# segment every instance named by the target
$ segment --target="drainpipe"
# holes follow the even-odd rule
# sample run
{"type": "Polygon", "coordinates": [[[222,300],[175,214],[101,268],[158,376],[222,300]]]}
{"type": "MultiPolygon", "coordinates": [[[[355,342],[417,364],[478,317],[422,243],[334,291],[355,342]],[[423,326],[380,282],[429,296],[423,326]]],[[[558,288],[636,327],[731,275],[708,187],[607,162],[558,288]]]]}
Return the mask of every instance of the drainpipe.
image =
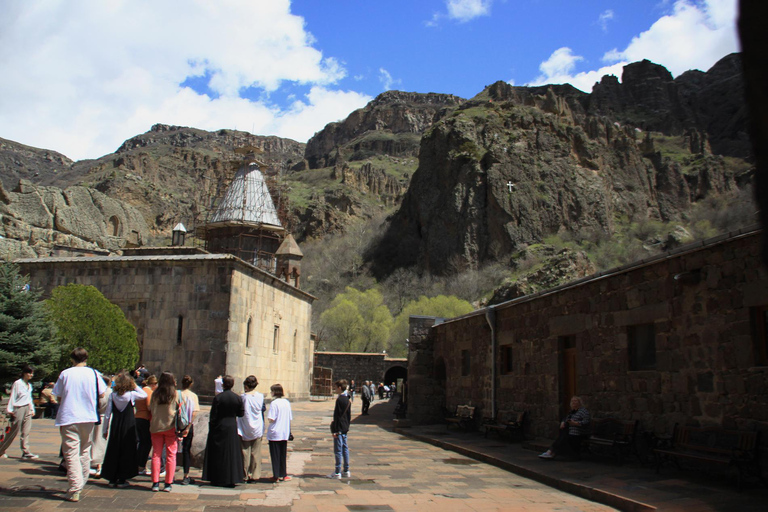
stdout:
{"type": "Polygon", "coordinates": [[[493,419],[496,419],[496,386],[497,388],[496,379],[496,362],[495,358],[496,354],[496,345],[497,343],[495,323],[496,314],[493,305],[486,308],[485,318],[491,330],[491,342],[492,348],[491,363],[491,377],[492,381],[491,392],[491,415],[493,419]]]}

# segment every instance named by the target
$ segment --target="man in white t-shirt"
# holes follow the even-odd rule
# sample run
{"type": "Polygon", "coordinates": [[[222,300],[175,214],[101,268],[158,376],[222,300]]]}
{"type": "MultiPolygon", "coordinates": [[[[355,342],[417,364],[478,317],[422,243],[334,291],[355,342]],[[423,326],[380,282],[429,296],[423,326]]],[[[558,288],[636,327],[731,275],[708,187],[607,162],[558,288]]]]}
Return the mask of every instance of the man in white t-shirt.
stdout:
{"type": "Polygon", "coordinates": [[[59,410],[54,424],[60,428],[62,440],[62,449],[67,469],[69,488],[67,495],[67,501],[79,501],[81,492],[89,476],[91,439],[95,423],[99,421],[98,400],[106,391],[106,386],[100,373],[86,365],[88,354],[85,348],[78,347],[73,350],[70,356],[73,366],[60,374],[52,392],[59,400],[59,410]]]}
{"type": "Polygon", "coordinates": [[[215,395],[217,395],[223,392],[223,380],[221,375],[220,375],[214,380],[215,390],[214,388],[215,395]]]}

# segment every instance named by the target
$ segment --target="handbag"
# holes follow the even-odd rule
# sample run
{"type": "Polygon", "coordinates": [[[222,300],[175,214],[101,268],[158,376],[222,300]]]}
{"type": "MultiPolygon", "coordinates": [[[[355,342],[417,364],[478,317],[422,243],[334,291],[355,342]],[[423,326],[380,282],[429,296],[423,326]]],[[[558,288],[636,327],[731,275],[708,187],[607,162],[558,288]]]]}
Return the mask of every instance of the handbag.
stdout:
{"type": "Polygon", "coordinates": [[[181,393],[177,391],[177,409],[175,419],[175,428],[177,432],[181,432],[185,430],[189,425],[189,418],[188,413],[185,402],[181,393]]]}
{"type": "Polygon", "coordinates": [[[289,434],[288,441],[293,441],[294,439],[294,437],[291,431],[289,434]]]}

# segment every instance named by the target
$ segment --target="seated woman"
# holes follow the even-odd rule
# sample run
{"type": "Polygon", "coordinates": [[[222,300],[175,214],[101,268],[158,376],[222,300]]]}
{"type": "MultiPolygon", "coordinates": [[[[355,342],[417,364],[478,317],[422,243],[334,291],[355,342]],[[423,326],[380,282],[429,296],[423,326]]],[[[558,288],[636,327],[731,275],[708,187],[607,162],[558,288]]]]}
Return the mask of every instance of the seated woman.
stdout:
{"type": "Polygon", "coordinates": [[[547,459],[553,459],[557,455],[571,455],[578,456],[580,449],[580,445],[589,431],[590,416],[582,401],[579,397],[573,396],[570,402],[571,411],[560,424],[560,429],[558,438],[547,451],[539,455],[540,458],[547,459]]]}

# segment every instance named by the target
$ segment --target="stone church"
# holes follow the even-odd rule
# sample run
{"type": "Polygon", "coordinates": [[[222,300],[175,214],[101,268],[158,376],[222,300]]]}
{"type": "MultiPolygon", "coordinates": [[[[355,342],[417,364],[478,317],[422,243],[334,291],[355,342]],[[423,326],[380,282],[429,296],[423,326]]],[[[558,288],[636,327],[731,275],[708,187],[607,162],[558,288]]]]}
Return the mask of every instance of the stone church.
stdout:
{"type": "Polygon", "coordinates": [[[245,156],[225,193],[206,221],[197,231],[198,238],[205,241],[205,248],[184,246],[182,225],[174,233],[174,247],[125,249],[120,256],[54,257],[15,260],[24,274],[28,274],[32,285],[40,288],[47,298],[55,287],[72,283],[95,286],[112,302],[120,307],[137,331],[142,363],[152,372],[171,371],[178,377],[188,374],[195,378],[197,391],[202,395],[213,395],[214,379],[219,375],[229,374],[236,378],[235,390],[241,389],[243,378],[252,374],[259,378],[261,392],[268,392],[269,385],[281,383],[290,399],[305,399],[309,397],[312,374],[311,310],[314,297],[300,289],[301,251],[292,236],[282,227],[253,149],[246,147],[245,156]]]}

